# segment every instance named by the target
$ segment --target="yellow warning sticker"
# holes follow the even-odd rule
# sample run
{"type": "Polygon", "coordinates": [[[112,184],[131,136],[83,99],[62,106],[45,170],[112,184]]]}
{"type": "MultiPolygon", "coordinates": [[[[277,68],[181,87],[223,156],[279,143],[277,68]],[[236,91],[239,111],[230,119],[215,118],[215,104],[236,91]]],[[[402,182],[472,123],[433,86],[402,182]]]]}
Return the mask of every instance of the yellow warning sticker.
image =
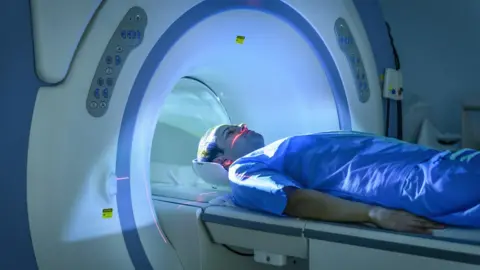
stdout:
{"type": "Polygon", "coordinates": [[[243,44],[245,39],[245,36],[237,36],[236,39],[236,43],[241,44],[243,44]]]}
{"type": "Polygon", "coordinates": [[[103,209],[102,212],[102,217],[106,219],[114,217],[113,216],[113,209],[111,208],[105,208],[107,209],[103,209]]]}

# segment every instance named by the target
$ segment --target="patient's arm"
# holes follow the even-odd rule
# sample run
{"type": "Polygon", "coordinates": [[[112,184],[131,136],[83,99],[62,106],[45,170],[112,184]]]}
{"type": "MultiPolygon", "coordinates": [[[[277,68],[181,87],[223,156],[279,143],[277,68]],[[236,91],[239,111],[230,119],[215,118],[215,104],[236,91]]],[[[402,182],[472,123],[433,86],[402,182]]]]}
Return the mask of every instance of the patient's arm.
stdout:
{"type": "Polygon", "coordinates": [[[430,221],[403,211],[393,210],[350,201],[338,198],[314,190],[298,189],[293,190],[287,190],[288,201],[284,213],[291,216],[302,218],[338,222],[372,223],[382,228],[405,232],[420,233],[430,233],[432,229],[440,229],[444,227],[430,221]]]}
{"type": "Polygon", "coordinates": [[[373,207],[365,204],[350,201],[334,197],[314,190],[296,189],[288,193],[288,200],[286,208],[284,212],[288,215],[303,218],[327,221],[344,222],[371,222],[370,213],[373,207]]]}

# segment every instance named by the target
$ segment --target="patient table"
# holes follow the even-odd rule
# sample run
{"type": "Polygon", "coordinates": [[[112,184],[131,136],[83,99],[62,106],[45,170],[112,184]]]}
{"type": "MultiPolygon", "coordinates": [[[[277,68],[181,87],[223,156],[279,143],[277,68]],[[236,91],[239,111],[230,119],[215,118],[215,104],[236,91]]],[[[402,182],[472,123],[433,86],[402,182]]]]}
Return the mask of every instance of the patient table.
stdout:
{"type": "MultiPolygon", "coordinates": [[[[258,262],[281,266],[285,265],[287,256],[308,260],[309,269],[336,270],[373,270],[378,269],[399,270],[410,269],[461,270],[480,269],[480,230],[474,230],[450,228],[436,231],[431,236],[400,233],[380,229],[368,225],[332,223],[273,216],[251,211],[237,207],[232,202],[228,191],[210,193],[210,197],[201,198],[204,203],[201,218],[215,243],[254,250],[254,259],[258,262]]],[[[193,170],[207,182],[213,185],[228,185],[228,177],[224,168],[215,163],[203,163],[193,160],[193,170]]]]}
{"type": "Polygon", "coordinates": [[[263,254],[265,263],[281,265],[282,257],[295,257],[309,260],[309,269],[396,269],[434,269],[438,270],[449,269],[480,269],[480,230],[450,229],[436,231],[433,236],[423,236],[408,234],[396,233],[365,226],[309,221],[285,217],[277,217],[256,213],[233,206],[227,195],[213,200],[203,210],[202,219],[209,231],[214,242],[221,244],[250,249],[263,254]]]}

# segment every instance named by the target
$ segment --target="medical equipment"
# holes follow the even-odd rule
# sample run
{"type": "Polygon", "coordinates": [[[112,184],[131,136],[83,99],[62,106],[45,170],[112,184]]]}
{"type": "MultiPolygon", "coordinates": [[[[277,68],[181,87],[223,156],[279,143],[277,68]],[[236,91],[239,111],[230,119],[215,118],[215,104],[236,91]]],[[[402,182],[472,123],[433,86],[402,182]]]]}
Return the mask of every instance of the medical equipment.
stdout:
{"type": "Polygon", "coordinates": [[[391,68],[386,68],[384,76],[382,81],[383,85],[383,94],[386,104],[386,127],[385,136],[393,136],[399,139],[403,139],[403,109],[402,102],[404,89],[403,88],[403,77],[400,71],[401,67],[400,59],[396,48],[394,39],[391,32],[391,28],[390,24],[386,21],[386,26],[388,35],[390,42],[393,55],[395,69],[391,68]],[[395,133],[392,132],[391,123],[392,114],[391,110],[392,104],[396,109],[396,117],[393,117],[393,120],[396,121],[395,133]],[[393,100],[395,103],[391,104],[393,100]]]}
{"type": "Polygon", "coordinates": [[[213,185],[228,185],[228,172],[220,164],[211,162],[200,162],[195,159],[191,162],[195,173],[207,182],[213,185]]]}
{"type": "Polygon", "coordinates": [[[433,124],[429,119],[423,119],[418,135],[417,144],[425,146],[431,148],[440,150],[444,150],[455,151],[461,148],[462,139],[461,135],[457,134],[444,134],[439,131],[433,124]]]}
{"type": "MultiPolygon", "coordinates": [[[[285,255],[288,269],[382,269],[434,267],[438,269],[475,269],[479,263],[480,248],[476,244],[436,238],[422,238],[362,228],[264,216],[233,207],[207,203],[221,193],[206,195],[196,201],[150,195],[149,156],[155,126],[164,100],[179,79],[186,76],[197,78],[216,91],[232,122],[247,122],[254,129],[260,126],[268,141],[298,133],[340,129],[351,129],[382,134],[384,130],[381,97],[372,47],[360,18],[359,10],[366,10],[365,18],[380,18],[379,10],[347,0],[306,1],[290,0],[170,0],[80,1],[52,0],[48,1],[11,1],[0,17],[8,35],[2,42],[1,61],[4,66],[0,75],[2,83],[1,111],[2,143],[0,179],[3,212],[8,214],[0,223],[2,255],[0,269],[223,269],[271,269],[249,257],[236,256],[219,245],[257,250],[260,254],[285,255]]],[[[169,190],[180,193],[181,189],[171,186],[169,190]]],[[[178,107],[188,111],[187,103],[178,107]]],[[[464,238],[477,235],[465,232],[464,238]]]]}
{"type": "Polygon", "coordinates": [[[480,149],[480,138],[479,140],[480,130],[479,126],[480,118],[480,102],[475,103],[475,102],[470,101],[469,104],[464,104],[462,110],[462,147],[470,148],[475,149],[480,149]]]}
{"type": "Polygon", "coordinates": [[[399,70],[391,69],[386,69],[385,74],[383,89],[383,97],[389,99],[397,100],[401,100],[403,99],[403,95],[402,91],[403,87],[403,79],[402,74],[399,70]]]}

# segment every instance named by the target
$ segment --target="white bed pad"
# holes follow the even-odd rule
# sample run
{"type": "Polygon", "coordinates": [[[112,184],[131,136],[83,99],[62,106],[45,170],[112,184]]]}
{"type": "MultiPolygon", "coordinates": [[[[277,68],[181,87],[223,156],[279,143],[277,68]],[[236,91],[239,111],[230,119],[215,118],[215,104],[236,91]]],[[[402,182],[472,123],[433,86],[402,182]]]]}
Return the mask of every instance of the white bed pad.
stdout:
{"type": "Polygon", "coordinates": [[[228,195],[214,199],[210,202],[210,206],[206,207],[201,219],[206,223],[215,242],[253,249],[303,258],[308,257],[308,241],[317,240],[340,243],[420,256],[455,261],[460,261],[480,265],[480,230],[452,229],[441,230],[434,232],[434,236],[425,236],[397,233],[364,226],[301,220],[287,217],[278,217],[246,210],[235,206],[228,195]]]}

